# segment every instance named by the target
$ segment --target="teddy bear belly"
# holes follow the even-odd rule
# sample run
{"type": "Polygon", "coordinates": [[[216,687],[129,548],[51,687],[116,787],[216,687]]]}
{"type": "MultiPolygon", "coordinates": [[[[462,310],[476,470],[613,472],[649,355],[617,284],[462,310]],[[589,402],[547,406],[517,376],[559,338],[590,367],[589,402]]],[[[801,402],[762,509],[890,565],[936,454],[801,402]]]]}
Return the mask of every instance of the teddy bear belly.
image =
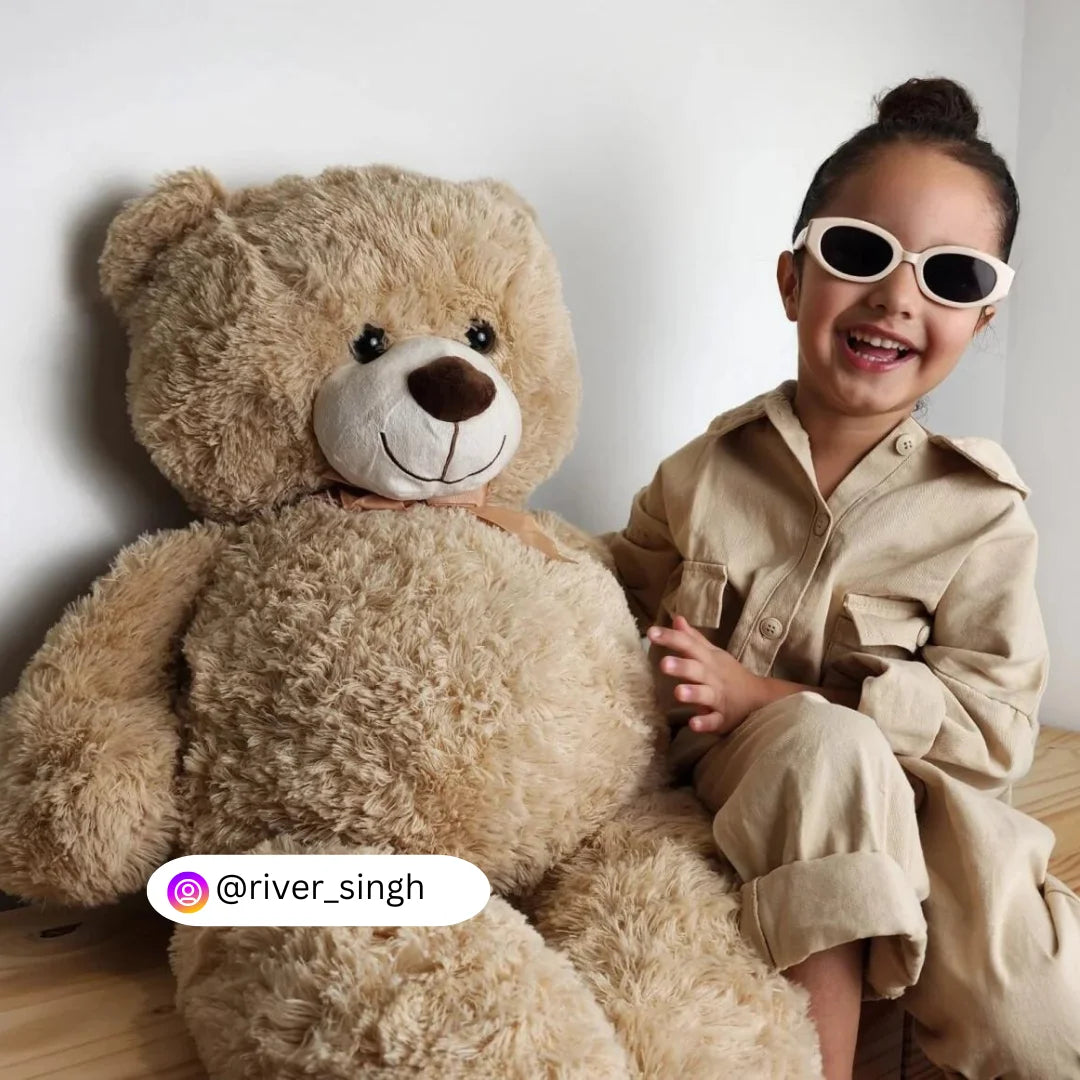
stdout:
{"type": "Polygon", "coordinates": [[[184,646],[190,673],[183,785],[187,850],[240,851],[269,836],[285,833],[311,844],[332,839],[391,850],[456,854],[476,862],[500,888],[526,885],[609,815],[639,783],[657,737],[650,679],[637,636],[614,579],[595,563],[558,563],[463,511],[416,506],[404,511],[353,512],[317,507],[249,528],[249,542],[232,551],[202,602],[184,646]]]}

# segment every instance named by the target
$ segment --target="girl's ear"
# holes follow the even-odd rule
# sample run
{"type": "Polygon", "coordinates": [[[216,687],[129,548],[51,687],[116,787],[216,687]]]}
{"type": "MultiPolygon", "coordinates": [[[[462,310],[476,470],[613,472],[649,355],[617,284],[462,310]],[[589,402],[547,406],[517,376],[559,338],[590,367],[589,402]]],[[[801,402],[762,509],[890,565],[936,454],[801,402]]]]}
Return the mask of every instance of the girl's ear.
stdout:
{"type": "Polygon", "coordinates": [[[777,267],[777,282],[785,312],[788,319],[793,322],[797,321],[799,282],[799,276],[793,253],[785,249],[779,256],[777,267]]]}
{"type": "Polygon", "coordinates": [[[990,323],[996,313],[996,309],[991,305],[983,308],[973,332],[973,336],[985,329],[990,323]]]}

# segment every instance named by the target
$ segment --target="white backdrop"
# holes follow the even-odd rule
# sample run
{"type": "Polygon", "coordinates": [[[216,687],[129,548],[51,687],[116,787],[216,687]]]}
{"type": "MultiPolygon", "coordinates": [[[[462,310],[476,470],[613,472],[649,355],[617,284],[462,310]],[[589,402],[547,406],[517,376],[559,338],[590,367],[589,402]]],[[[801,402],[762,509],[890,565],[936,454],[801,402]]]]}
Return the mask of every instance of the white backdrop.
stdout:
{"type": "Polygon", "coordinates": [[[1033,490],[1028,505],[1040,533],[1039,584],[1041,601],[1051,645],[1051,675],[1041,715],[1044,723],[1080,729],[1080,442],[1076,436],[1080,409],[1080,361],[1068,327],[1078,306],[1080,231],[1076,182],[1080,172],[1080,71],[1075,60],[1080,40],[1080,5],[1073,0],[1037,0],[1028,4],[1024,43],[1018,187],[1022,196],[1021,223],[1014,262],[1020,269],[1011,299],[1013,314],[1010,329],[1003,440],[1033,490]]]}
{"type": "MultiPolygon", "coordinates": [[[[510,180],[534,204],[561,264],[584,371],[585,395],[578,445],[562,471],[534,499],[593,530],[622,526],[632,496],[662,457],[701,430],[713,415],[794,374],[794,333],[775,296],[774,269],[815,166],[847,135],[871,118],[871,95],[911,75],[947,74],[969,85],[983,109],[985,130],[1012,163],[1017,145],[1024,8],[1020,0],[908,0],[902,5],[861,0],[742,4],[679,0],[659,4],[557,0],[526,6],[488,0],[365,4],[338,0],[191,0],[182,6],[108,0],[92,5],[57,1],[6,7],[0,21],[0,145],[3,149],[0,314],[7,392],[0,397],[0,468],[6,496],[0,536],[0,693],[6,692],[60,609],[105,568],[117,548],[144,530],[185,521],[185,511],[129,435],[123,403],[124,341],[97,296],[95,263],[106,224],[123,198],[146,189],[155,175],[192,164],[206,165],[232,186],[343,163],[391,162],[455,178],[492,174],[510,180]]],[[[1006,323],[1005,316],[932,402],[926,424],[946,432],[1003,436],[1006,323]]]]}

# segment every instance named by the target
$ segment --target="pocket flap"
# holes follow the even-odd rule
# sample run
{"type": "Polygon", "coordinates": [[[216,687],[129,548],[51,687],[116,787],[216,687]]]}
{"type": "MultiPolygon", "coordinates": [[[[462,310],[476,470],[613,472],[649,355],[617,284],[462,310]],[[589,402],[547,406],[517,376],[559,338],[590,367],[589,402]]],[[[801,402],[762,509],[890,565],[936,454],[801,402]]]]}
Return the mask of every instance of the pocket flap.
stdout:
{"type": "Polygon", "coordinates": [[[727,580],[726,566],[718,563],[689,560],[681,562],[678,584],[667,606],[672,615],[682,615],[692,626],[719,627],[723,596],[727,580]]]}
{"type": "Polygon", "coordinates": [[[844,598],[844,609],[851,619],[857,633],[859,644],[871,647],[894,645],[913,653],[926,644],[930,635],[931,621],[920,601],[849,593],[844,598]]]}

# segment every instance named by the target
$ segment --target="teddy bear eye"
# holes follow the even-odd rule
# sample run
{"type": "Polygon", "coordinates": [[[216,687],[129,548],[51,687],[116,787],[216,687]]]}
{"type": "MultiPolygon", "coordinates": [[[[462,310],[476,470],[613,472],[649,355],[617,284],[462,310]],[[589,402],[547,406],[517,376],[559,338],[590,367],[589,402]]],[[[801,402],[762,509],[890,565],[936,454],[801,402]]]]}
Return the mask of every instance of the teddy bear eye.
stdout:
{"type": "Polygon", "coordinates": [[[388,345],[385,338],[385,331],[381,328],[366,323],[360,335],[351,342],[351,350],[356,360],[363,364],[371,362],[387,351],[388,345]]]}
{"type": "Polygon", "coordinates": [[[494,348],[496,337],[494,330],[488,322],[476,319],[471,325],[466,335],[470,347],[481,353],[488,353],[494,348]]]}

